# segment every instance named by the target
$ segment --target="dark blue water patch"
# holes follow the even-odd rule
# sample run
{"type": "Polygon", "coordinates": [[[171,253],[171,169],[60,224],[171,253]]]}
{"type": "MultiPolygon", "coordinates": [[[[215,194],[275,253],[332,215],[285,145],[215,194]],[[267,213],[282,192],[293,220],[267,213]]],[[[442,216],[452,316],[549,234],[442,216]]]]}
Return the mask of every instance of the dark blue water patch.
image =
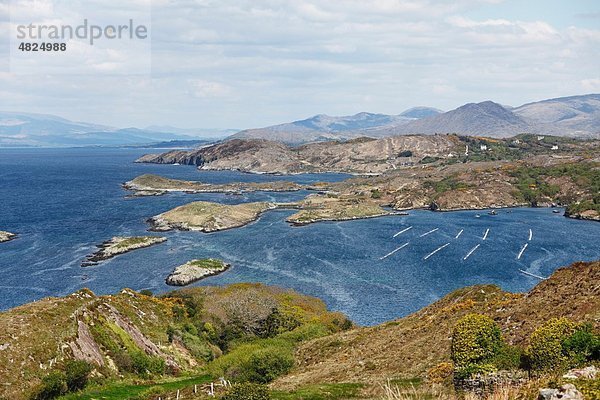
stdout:
{"type": "Polygon", "coordinates": [[[597,242],[600,224],[567,219],[546,209],[524,209],[500,210],[496,216],[474,211],[439,213],[412,211],[409,215],[343,222],[324,222],[301,227],[290,226],[285,220],[293,210],[268,211],[257,221],[242,228],[207,234],[196,232],[171,232],[163,234],[169,239],[166,243],[122,255],[94,267],[80,268],[80,262],[101,242],[115,235],[147,235],[147,218],[193,200],[205,200],[231,204],[253,201],[293,201],[303,198],[309,192],[271,193],[258,192],[235,196],[220,194],[170,194],[165,196],[127,199],[119,184],[143,173],[154,173],[173,178],[211,182],[290,180],[302,183],[339,180],[348,177],[337,174],[281,176],[252,175],[235,172],[200,172],[189,166],[133,164],[134,160],[146,151],[138,149],[47,149],[41,150],[0,150],[0,229],[19,233],[17,240],[0,245],[0,308],[4,309],[47,296],[65,295],[82,287],[89,287],[99,294],[113,293],[125,287],[163,292],[171,289],[163,281],[174,267],[194,258],[218,257],[234,265],[227,273],[201,281],[195,285],[219,285],[237,282],[261,282],[290,288],[322,298],[330,308],[344,312],[358,323],[369,325],[410,314],[458,287],[489,282],[515,292],[527,291],[539,281],[518,271],[520,270],[547,277],[558,267],[580,260],[594,260],[600,258],[597,242]],[[385,259],[380,258],[406,243],[405,247],[385,259]],[[525,243],[529,243],[521,258],[516,258],[525,243]],[[394,238],[394,234],[410,226],[412,228],[394,238]],[[477,249],[465,260],[466,254],[477,245],[477,249]],[[534,235],[529,242],[529,228],[534,235]],[[486,240],[481,239],[490,228],[486,240]],[[423,259],[442,246],[441,250],[423,259]]]}

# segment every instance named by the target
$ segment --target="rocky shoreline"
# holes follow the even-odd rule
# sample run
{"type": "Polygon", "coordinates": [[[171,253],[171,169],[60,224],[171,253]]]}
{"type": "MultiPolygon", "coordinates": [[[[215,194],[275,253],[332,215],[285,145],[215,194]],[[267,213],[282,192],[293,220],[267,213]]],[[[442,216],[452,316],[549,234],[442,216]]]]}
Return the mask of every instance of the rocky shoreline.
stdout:
{"type": "Polygon", "coordinates": [[[166,278],[166,284],[173,286],[185,286],[205,278],[223,273],[231,267],[230,264],[227,264],[220,260],[214,259],[199,259],[197,260],[192,260],[175,268],[173,272],[166,278]]]}
{"type": "Polygon", "coordinates": [[[0,243],[8,242],[9,241],[13,240],[18,236],[15,234],[10,232],[4,231],[0,231],[0,243]]]}
{"type": "Polygon", "coordinates": [[[110,259],[118,255],[157,244],[165,242],[168,238],[153,236],[144,236],[142,237],[115,237],[96,246],[100,249],[92,254],[87,256],[85,261],[80,265],[83,267],[97,265],[99,262],[110,259]]]}
{"type": "Polygon", "coordinates": [[[589,221],[593,221],[600,222],[600,213],[594,210],[586,210],[580,212],[574,213],[570,213],[567,211],[565,211],[564,216],[572,219],[576,219],[589,221]]]}

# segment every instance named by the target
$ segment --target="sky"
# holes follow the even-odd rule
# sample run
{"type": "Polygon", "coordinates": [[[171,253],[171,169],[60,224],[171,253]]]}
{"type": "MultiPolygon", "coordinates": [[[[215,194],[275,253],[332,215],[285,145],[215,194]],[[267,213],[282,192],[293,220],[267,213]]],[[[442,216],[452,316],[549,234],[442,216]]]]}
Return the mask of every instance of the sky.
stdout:
{"type": "Polygon", "coordinates": [[[0,0],[0,110],[54,114],[70,119],[120,127],[162,125],[190,128],[240,129],[266,126],[305,118],[316,114],[349,115],[364,111],[396,115],[412,106],[428,106],[449,110],[466,103],[490,100],[513,106],[548,98],[600,92],[600,0],[335,0],[120,0],[0,0]],[[103,26],[132,20],[149,26],[149,37],[143,40],[100,40],[92,46],[81,40],[67,41],[67,52],[38,55],[17,50],[16,25],[26,23],[79,24],[85,19],[103,26]]]}

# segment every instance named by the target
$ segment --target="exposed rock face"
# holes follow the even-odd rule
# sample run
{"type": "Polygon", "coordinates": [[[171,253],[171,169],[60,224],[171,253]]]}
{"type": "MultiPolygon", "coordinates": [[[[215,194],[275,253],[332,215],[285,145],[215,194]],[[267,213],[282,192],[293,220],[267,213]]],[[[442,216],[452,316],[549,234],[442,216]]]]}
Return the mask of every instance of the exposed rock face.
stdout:
{"type": "Polygon", "coordinates": [[[255,220],[264,212],[279,207],[276,204],[264,202],[250,203],[246,203],[235,205],[229,205],[199,201],[187,204],[153,217],[148,220],[152,225],[152,229],[156,231],[167,231],[175,229],[184,230],[190,230],[206,232],[213,232],[243,226],[255,220]]]}
{"type": "Polygon", "coordinates": [[[229,264],[225,264],[223,261],[214,259],[204,259],[200,260],[192,260],[178,267],[167,277],[166,282],[168,285],[177,286],[184,286],[207,277],[219,274],[227,270],[230,266],[229,264]]]}
{"type": "Polygon", "coordinates": [[[578,391],[574,385],[570,384],[565,384],[559,389],[540,389],[539,400],[584,400],[582,393],[578,391]]]}
{"type": "Polygon", "coordinates": [[[91,255],[87,256],[87,260],[82,263],[82,266],[89,266],[97,264],[98,262],[112,258],[118,255],[126,253],[134,250],[151,246],[157,244],[165,242],[167,239],[162,237],[150,236],[145,236],[141,237],[114,237],[98,246],[99,250],[91,255]]]}
{"type": "Polygon", "coordinates": [[[4,231],[0,231],[0,243],[6,242],[12,240],[16,238],[16,234],[4,231]]]}
{"type": "Polygon", "coordinates": [[[80,320],[78,322],[78,330],[76,340],[68,343],[75,359],[81,360],[101,366],[105,364],[101,351],[90,332],[88,326],[80,320]]]}

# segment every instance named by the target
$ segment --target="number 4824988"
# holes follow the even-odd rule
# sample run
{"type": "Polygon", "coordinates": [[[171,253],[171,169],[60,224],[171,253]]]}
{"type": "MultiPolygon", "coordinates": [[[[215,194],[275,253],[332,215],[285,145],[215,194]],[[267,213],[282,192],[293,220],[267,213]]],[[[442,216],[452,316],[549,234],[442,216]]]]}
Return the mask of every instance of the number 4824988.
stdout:
{"type": "Polygon", "coordinates": [[[24,51],[30,52],[31,51],[35,52],[40,51],[52,51],[56,52],[61,51],[66,51],[66,43],[52,43],[48,42],[38,43],[31,43],[21,42],[19,46],[19,50],[24,51]]]}

